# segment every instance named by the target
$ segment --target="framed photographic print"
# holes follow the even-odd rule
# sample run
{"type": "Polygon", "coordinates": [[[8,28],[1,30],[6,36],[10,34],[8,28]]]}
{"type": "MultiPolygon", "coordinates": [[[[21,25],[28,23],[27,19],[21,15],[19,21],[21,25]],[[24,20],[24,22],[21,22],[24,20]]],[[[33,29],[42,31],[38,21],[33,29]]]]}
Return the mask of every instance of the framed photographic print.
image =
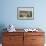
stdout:
{"type": "Polygon", "coordinates": [[[30,20],[34,19],[34,7],[18,7],[17,10],[17,19],[24,20],[30,20]]]}

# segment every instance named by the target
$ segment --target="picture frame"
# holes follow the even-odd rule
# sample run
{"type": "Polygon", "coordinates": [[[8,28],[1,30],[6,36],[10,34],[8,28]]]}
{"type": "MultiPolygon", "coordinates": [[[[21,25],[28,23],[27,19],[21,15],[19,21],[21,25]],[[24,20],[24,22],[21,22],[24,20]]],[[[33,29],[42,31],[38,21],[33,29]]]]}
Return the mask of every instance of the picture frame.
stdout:
{"type": "Polygon", "coordinates": [[[20,20],[33,20],[34,18],[34,7],[18,7],[17,10],[17,19],[20,20]]]}

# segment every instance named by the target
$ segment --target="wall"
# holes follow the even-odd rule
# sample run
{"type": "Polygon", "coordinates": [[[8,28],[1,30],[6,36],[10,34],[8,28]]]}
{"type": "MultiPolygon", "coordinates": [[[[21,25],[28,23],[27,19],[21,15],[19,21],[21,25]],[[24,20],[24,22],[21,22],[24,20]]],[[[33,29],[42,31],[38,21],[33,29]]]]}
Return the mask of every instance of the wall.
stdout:
{"type": "Polygon", "coordinates": [[[4,24],[6,26],[10,24],[12,24],[17,28],[24,28],[35,27],[39,27],[39,26],[43,28],[44,30],[46,27],[45,23],[46,25],[46,20],[45,22],[46,18],[46,5],[45,7],[46,1],[42,0],[1,0],[1,11],[0,20],[0,24],[4,24]],[[34,20],[17,20],[17,7],[34,7],[34,20]],[[18,25],[18,23],[19,23],[19,24],[18,25]]]}

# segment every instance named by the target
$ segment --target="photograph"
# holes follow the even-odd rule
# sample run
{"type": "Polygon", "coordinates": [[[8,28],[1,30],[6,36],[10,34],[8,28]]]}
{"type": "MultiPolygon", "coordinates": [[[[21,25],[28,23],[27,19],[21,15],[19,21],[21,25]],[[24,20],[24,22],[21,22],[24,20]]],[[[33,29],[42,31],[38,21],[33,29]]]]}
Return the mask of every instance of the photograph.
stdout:
{"type": "Polygon", "coordinates": [[[34,8],[32,7],[18,7],[17,10],[17,19],[21,19],[23,20],[26,19],[24,20],[34,19],[34,8]]]}

